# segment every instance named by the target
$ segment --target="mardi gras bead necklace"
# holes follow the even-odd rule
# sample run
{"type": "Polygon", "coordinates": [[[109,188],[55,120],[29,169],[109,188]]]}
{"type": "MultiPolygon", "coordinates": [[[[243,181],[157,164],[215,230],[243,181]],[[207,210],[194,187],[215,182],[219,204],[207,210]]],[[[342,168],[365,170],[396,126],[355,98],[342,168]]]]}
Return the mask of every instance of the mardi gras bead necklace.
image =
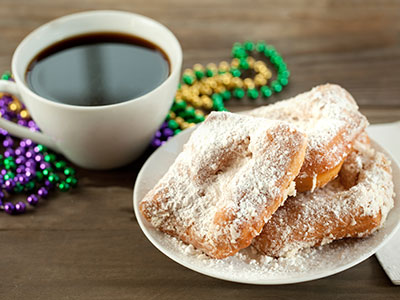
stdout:
{"type": "MultiPolygon", "coordinates": [[[[31,139],[24,139],[20,140],[11,136],[6,130],[0,128],[0,139],[4,148],[3,154],[0,154],[0,209],[11,215],[23,214],[29,207],[33,207],[37,205],[40,199],[46,199],[52,190],[57,189],[64,192],[77,185],[77,180],[75,176],[75,170],[67,165],[64,160],[59,160],[57,155],[42,145],[33,143],[31,139]],[[26,194],[25,201],[19,201],[15,203],[13,200],[17,194],[26,194]]],[[[22,126],[28,127],[31,131],[39,131],[38,127],[32,119],[23,104],[15,98],[4,94],[0,96],[0,111],[1,117],[17,123],[22,126]]],[[[4,80],[12,80],[10,72],[6,72],[0,77],[4,80]]]]}
{"type": "Polygon", "coordinates": [[[255,43],[249,41],[244,43],[234,43],[231,54],[232,58],[230,63],[223,61],[217,65],[212,63],[205,66],[198,64],[194,65],[192,69],[186,69],[183,74],[181,83],[178,88],[172,107],[165,121],[153,138],[151,145],[156,148],[162,145],[170,138],[183,130],[203,121],[210,111],[226,111],[225,103],[232,98],[241,99],[246,95],[250,99],[254,100],[260,97],[267,99],[274,93],[279,93],[288,84],[290,73],[285,62],[275,48],[262,41],[255,43]],[[275,79],[272,80],[273,75],[266,62],[253,58],[261,55],[268,59],[270,63],[275,69],[275,79]]]}

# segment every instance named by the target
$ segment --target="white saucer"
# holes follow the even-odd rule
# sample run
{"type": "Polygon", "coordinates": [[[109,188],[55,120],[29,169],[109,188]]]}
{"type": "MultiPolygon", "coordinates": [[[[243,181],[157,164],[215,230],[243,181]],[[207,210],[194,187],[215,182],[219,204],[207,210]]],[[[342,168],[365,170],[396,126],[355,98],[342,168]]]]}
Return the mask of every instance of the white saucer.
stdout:
{"type": "Polygon", "coordinates": [[[396,195],[394,207],[389,214],[384,227],[370,237],[365,239],[340,241],[302,253],[290,259],[274,259],[254,253],[248,249],[242,250],[238,255],[222,260],[215,260],[202,255],[196,250],[154,229],[141,215],[138,208],[140,202],[148,191],[155,185],[173,162],[190,136],[194,128],[191,128],[177,135],[153,153],[143,166],[137,178],[134,189],[133,204],[137,220],[143,232],[156,248],[176,262],[190,269],[209,276],[225,280],[242,283],[267,285],[274,284],[285,284],[308,281],[329,276],[347,269],[363,261],[372,255],[390,239],[400,225],[400,170],[398,165],[389,153],[373,141],[373,147],[387,155],[392,160],[393,177],[396,195]]]}

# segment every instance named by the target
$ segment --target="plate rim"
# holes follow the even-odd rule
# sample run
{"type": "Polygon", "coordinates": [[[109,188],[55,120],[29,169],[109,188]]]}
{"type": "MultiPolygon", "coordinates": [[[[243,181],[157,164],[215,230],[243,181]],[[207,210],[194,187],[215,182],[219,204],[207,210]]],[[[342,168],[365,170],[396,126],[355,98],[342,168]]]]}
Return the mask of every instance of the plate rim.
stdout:
{"type": "MultiPolygon", "coordinates": [[[[371,250],[358,257],[349,263],[345,265],[325,271],[314,273],[307,276],[307,274],[300,274],[300,276],[292,277],[287,280],[280,278],[275,279],[271,278],[266,282],[259,280],[247,279],[243,278],[239,279],[210,272],[206,269],[182,260],[176,257],[161,245],[153,236],[145,224],[139,211],[139,205],[140,201],[138,193],[138,185],[141,181],[152,160],[160,151],[164,151],[163,147],[160,147],[150,155],[142,166],[138,174],[134,184],[133,195],[133,208],[135,216],[141,230],[154,247],[173,261],[189,269],[210,277],[232,282],[256,285],[282,285],[306,282],[331,276],[337,274],[353,267],[364,261],[376,253],[382,247],[399,231],[400,225],[400,219],[397,223],[392,231],[384,237],[381,243],[376,246],[371,250]]],[[[395,167],[400,172],[400,165],[394,157],[391,152],[384,148],[372,138],[370,137],[371,143],[375,149],[384,153],[390,159],[392,169],[395,167]]],[[[194,130],[197,126],[184,130],[183,132],[167,141],[166,145],[174,143],[178,139],[186,138],[185,142],[187,141],[194,130]]]]}

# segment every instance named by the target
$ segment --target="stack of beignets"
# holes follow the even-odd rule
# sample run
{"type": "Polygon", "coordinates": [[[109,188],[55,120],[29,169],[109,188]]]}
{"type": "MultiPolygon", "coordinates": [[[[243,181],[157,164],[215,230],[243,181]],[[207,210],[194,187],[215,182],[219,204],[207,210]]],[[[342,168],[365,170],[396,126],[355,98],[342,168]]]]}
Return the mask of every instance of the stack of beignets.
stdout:
{"type": "Polygon", "coordinates": [[[232,255],[251,244],[262,253],[276,257],[290,255],[303,248],[321,245],[345,237],[363,237],[373,232],[382,225],[393,204],[393,187],[390,165],[385,156],[372,148],[364,131],[368,123],[350,94],[339,86],[326,84],[294,98],[248,112],[246,116],[222,112],[212,113],[193,133],[176,160],[156,186],[147,194],[140,204],[141,213],[154,227],[200,249],[212,258],[224,258],[232,255]]]}

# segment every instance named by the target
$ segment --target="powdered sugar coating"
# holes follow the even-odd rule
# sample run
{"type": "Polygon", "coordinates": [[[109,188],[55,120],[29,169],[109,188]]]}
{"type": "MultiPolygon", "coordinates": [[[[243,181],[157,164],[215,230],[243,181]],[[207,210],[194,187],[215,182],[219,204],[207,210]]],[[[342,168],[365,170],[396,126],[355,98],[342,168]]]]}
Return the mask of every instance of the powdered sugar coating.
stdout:
{"type": "Polygon", "coordinates": [[[292,125],[285,122],[273,121],[221,112],[211,114],[203,124],[195,131],[174,163],[155,187],[145,196],[140,206],[142,213],[152,225],[202,250],[212,257],[222,258],[233,254],[249,245],[251,241],[261,230],[264,224],[282,203],[286,197],[291,183],[298,173],[304,158],[306,143],[306,137],[292,125]]]}
{"type": "Polygon", "coordinates": [[[353,142],[360,133],[365,129],[368,124],[367,119],[358,111],[358,107],[352,96],[344,89],[337,85],[329,84],[314,87],[311,91],[300,94],[293,98],[270,105],[258,108],[248,112],[249,115],[277,120],[284,120],[294,124],[306,132],[308,139],[308,146],[304,163],[298,178],[310,178],[310,182],[315,181],[316,176],[329,170],[340,164],[351,150],[353,142]]]}
{"type": "Polygon", "coordinates": [[[312,193],[308,192],[300,194],[293,198],[288,199],[283,207],[278,210],[264,227],[263,232],[253,241],[253,245],[262,252],[272,256],[289,256],[301,249],[329,243],[334,240],[349,237],[362,237],[370,234],[383,225],[389,211],[393,206],[393,185],[390,164],[382,153],[374,151],[371,146],[355,141],[354,150],[344,162],[339,178],[329,183],[324,187],[316,190],[312,193]],[[348,177],[352,178],[354,185],[348,188],[341,184],[341,179],[348,181],[348,177]]]}

